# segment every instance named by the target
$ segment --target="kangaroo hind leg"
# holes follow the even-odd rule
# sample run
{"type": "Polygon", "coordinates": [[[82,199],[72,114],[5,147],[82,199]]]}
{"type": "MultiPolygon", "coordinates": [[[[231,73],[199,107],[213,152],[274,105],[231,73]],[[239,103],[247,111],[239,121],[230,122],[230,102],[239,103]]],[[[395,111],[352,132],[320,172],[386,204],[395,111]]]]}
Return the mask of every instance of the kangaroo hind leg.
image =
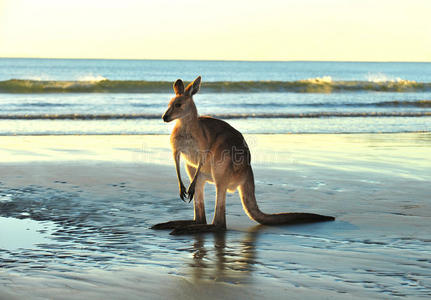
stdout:
{"type": "Polygon", "coordinates": [[[209,232],[217,232],[226,230],[226,202],[227,184],[231,177],[221,173],[219,177],[217,174],[212,174],[215,179],[216,191],[216,196],[215,211],[213,220],[212,224],[194,224],[178,227],[177,227],[170,233],[173,235],[189,234],[209,232]]]}
{"type": "MultiPolygon", "coordinates": [[[[155,229],[157,230],[182,228],[187,227],[191,225],[202,224],[206,224],[206,219],[204,203],[204,193],[205,179],[202,174],[197,177],[196,184],[194,188],[195,192],[194,201],[194,220],[176,220],[157,224],[151,227],[151,229],[155,229]]],[[[191,181],[192,180],[197,169],[187,164],[187,172],[191,181]]]]}

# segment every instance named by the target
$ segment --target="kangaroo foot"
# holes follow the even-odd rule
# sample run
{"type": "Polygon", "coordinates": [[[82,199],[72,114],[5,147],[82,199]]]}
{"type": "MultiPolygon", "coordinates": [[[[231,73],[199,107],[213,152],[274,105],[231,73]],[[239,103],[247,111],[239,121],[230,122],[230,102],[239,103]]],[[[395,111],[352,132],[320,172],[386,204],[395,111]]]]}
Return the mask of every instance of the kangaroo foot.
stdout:
{"type": "Polygon", "coordinates": [[[221,226],[210,224],[191,224],[193,225],[188,225],[174,228],[174,230],[169,234],[174,235],[194,234],[198,233],[215,232],[221,232],[226,230],[225,226],[221,226]]]}
{"type": "Polygon", "coordinates": [[[175,220],[177,221],[172,221],[156,224],[150,228],[156,230],[171,229],[179,228],[196,224],[198,223],[194,220],[175,220]]]}

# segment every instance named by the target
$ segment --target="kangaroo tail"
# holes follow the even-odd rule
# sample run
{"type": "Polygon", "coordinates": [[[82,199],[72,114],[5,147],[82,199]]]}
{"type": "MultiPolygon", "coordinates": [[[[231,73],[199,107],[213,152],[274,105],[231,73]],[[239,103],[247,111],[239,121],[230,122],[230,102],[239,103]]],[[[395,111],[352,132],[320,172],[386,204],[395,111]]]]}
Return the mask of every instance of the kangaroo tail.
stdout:
{"type": "Polygon", "coordinates": [[[268,225],[293,224],[306,223],[316,222],[331,221],[335,220],[335,218],[331,216],[326,216],[317,214],[307,213],[287,213],[267,214],[262,212],[259,208],[256,201],[255,194],[254,178],[253,173],[251,168],[249,168],[246,180],[239,187],[239,191],[243,207],[248,216],[253,220],[254,220],[261,224],[268,225]]]}

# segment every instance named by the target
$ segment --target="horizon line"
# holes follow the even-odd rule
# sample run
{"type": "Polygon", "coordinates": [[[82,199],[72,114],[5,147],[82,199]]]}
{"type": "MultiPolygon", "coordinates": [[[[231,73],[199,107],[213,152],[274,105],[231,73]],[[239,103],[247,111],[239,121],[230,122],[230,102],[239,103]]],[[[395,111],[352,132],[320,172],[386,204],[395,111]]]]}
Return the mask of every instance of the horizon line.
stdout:
{"type": "Polygon", "coordinates": [[[114,60],[135,61],[191,61],[214,62],[334,62],[357,63],[431,63],[431,61],[399,60],[389,60],[385,61],[381,60],[335,60],[303,59],[281,60],[274,59],[274,60],[269,59],[267,60],[251,60],[229,59],[182,59],[180,58],[176,59],[168,58],[170,59],[156,58],[91,58],[69,57],[18,57],[0,56],[0,59],[35,59],[58,60],[109,60],[116,61],[114,60]]]}

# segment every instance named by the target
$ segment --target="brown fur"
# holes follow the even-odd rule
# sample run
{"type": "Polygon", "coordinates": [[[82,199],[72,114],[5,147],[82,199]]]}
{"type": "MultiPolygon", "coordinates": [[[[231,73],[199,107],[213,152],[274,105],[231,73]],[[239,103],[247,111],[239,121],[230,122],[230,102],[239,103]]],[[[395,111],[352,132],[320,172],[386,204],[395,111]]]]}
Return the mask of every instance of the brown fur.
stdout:
{"type": "Polygon", "coordinates": [[[199,117],[192,96],[199,91],[201,78],[199,77],[185,88],[183,83],[179,78],[174,85],[175,97],[171,99],[168,109],[163,116],[163,120],[167,122],[177,120],[171,135],[171,142],[176,166],[181,198],[183,199],[189,196],[190,200],[194,197],[194,222],[180,221],[192,228],[207,230],[214,227],[219,228],[226,228],[225,207],[226,191],[233,192],[238,189],[244,209],[250,218],[262,224],[273,225],[334,220],[333,217],[304,213],[292,213],[266,214],[260,211],[255,198],[254,189],[254,179],[251,166],[250,151],[242,134],[224,121],[209,117],[199,117]],[[204,186],[207,181],[216,185],[216,201],[215,214],[212,223],[212,227],[205,226],[206,220],[204,205],[204,186]],[[187,171],[191,181],[190,187],[186,193],[181,177],[179,165],[181,155],[186,161],[187,171]]]}

